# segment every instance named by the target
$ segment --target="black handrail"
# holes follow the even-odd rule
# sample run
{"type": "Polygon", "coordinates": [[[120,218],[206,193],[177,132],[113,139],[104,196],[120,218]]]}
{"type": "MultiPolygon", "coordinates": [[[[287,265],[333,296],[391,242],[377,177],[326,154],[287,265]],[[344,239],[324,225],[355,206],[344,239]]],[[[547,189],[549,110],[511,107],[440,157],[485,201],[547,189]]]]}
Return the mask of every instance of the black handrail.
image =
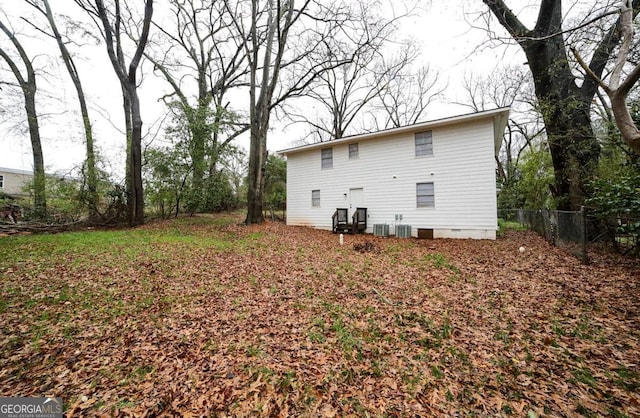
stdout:
{"type": "Polygon", "coordinates": [[[366,222],[367,214],[367,208],[357,208],[352,217],[353,223],[352,229],[353,227],[353,233],[357,233],[361,231],[364,232],[367,227],[366,222]]]}

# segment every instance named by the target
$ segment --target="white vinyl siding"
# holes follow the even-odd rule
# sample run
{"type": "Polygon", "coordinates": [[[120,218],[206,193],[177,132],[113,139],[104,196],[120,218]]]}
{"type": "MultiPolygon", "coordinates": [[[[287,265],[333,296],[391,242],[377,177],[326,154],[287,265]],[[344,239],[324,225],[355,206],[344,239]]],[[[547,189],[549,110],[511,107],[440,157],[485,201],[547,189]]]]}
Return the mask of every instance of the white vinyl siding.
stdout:
{"type": "Polygon", "coordinates": [[[321,168],[324,169],[329,169],[333,168],[333,149],[331,148],[326,148],[321,150],[321,168]]]}
{"type": "Polygon", "coordinates": [[[24,194],[24,187],[33,181],[33,175],[31,172],[6,168],[0,168],[0,190],[8,194],[16,196],[20,196],[24,194]]]}
{"type": "Polygon", "coordinates": [[[349,144],[349,158],[350,160],[359,158],[359,148],[357,143],[353,144],[349,144]]]}
{"type": "Polygon", "coordinates": [[[312,190],[312,207],[320,207],[320,190],[312,190]]]}
{"type": "Polygon", "coordinates": [[[415,157],[426,156],[433,156],[433,144],[432,131],[427,131],[425,132],[420,132],[416,133],[414,137],[415,145],[415,157]]]}
{"type": "MultiPolygon", "coordinates": [[[[402,224],[411,225],[412,235],[416,236],[418,228],[433,229],[435,237],[442,237],[447,233],[462,237],[490,237],[497,230],[494,125],[494,118],[485,118],[441,125],[413,131],[383,134],[358,140],[359,159],[349,160],[349,145],[355,143],[346,141],[332,144],[333,170],[323,170],[318,162],[321,147],[287,153],[287,224],[327,229],[331,229],[332,215],[337,208],[349,208],[350,194],[351,189],[360,188],[364,190],[364,205],[367,209],[367,232],[372,233],[374,224],[390,224],[392,235],[395,214],[403,214],[402,224]],[[433,157],[415,158],[415,131],[432,131],[433,157]],[[418,183],[433,183],[438,203],[431,208],[417,207],[417,187],[418,183]],[[309,195],[311,190],[322,190],[321,207],[310,208],[309,195]]],[[[356,208],[350,208],[349,213],[350,218],[356,208]]]]}
{"type": "Polygon", "coordinates": [[[416,199],[418,208],[431,208],[435,207],[434,182],[428,182],[426,183],[416,183],[416,199]]]}

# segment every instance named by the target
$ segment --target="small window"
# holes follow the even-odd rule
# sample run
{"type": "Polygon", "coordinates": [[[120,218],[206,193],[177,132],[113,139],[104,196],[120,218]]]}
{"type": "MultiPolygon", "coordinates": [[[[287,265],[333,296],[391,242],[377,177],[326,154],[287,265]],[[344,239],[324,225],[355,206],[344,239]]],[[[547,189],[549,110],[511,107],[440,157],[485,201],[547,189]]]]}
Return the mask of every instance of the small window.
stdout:
{"type": "Polygon", "coordinates": [[[356,144],[349,144],[349,159],[358,159],[359,155],[359,148],[358,143],[354,143],[356,144]]]}
{"type": "Polygon", "coordinates": [[[424,156],[429,156],[433,155],[433,149],[432,134],[431,130],[426,132],[420,132],[415,134],[415,157],[424,156]]]}
{"type": "Polygon", "coordinates": [[[332,148],[326,148],[321,150],[321,168],[324,169],[329,169],[333,168],[333,157],[332,148]]]}
{"type": "Polygon", "coordinates": [[[312,207],[320,207],[320,190],[312,190],[312,207]]]}
{"type": "Polygon", "coordinates": [[[0,175],[0,188],[4,188],[4,176],[2,175],[0,175]]]}
{"type": "Polygon", "coordinates": [[[417,183],[417,207],[419,208],[423,207],[426,208],[430,208],[435,207],[434,192],[434,182],[429,182],[427,183],[417,183]]]}

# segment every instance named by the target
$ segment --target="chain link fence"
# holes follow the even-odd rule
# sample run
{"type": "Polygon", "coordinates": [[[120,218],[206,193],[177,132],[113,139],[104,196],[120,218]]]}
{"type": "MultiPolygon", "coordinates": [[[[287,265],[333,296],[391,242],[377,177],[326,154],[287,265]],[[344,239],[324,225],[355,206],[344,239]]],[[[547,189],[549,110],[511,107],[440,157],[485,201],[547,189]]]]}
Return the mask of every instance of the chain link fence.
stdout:
{"type": "Polygon", "coordinates": [[[510,209],[512,210],[500,210],[498,214],[499,218],[505,221],[515,222],[527,228],[536,232],[550,243],[576,256],[585,264],[589,263],[588,251],[591,246],[610,247],[617,252],[625,254],[632,253],[639,254],[640,218],[624,216],[611,217],[604,219],[593,216],[585,209],[578,211],[538,210],[510,209]]]}

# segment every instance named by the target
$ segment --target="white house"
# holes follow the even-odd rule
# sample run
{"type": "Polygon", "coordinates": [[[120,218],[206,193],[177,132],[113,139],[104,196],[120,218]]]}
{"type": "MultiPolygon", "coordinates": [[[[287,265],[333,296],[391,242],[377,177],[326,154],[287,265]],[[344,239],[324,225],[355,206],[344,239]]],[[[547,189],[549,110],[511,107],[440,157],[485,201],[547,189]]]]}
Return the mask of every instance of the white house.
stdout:
{"type": "Polygon", "coordinates": [[[282,150],[277,153],[287,157],[287,224],[332,230],[332,216],[338,208],[349,208],[349,220],[357,207],[367,208],[366,232],[380,234],[410,235],[428,238],[462,238],[495,239],[497,227],[495,156],[499,150],[509,114],[508,107],[456,116],[401,127],[282,150]]]}
{"type": "Polygon", "coordinates": [[[23,188],[33,181],[33,173],[30,171],[19,170],[15,169],[0,167],[0,191],[10,195],[17,196],[24,194],[23,188]]]}

